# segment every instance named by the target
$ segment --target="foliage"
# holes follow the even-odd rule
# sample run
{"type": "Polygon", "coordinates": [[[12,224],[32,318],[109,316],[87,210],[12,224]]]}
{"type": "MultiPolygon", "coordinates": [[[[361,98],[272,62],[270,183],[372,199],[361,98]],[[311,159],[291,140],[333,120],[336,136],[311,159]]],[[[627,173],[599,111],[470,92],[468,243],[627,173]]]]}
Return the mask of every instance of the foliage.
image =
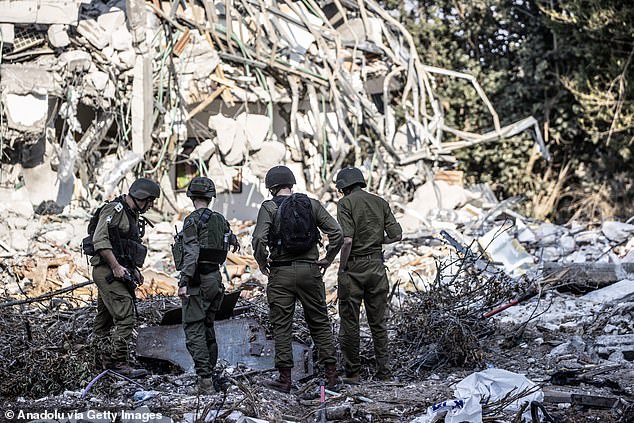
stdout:
{"type": "MultiPolygon", "coordinates": [[[[552,202],[554,210],[533,210],[537,215],[565,219],[575,215],[586,218],[606,218],[606,213],[630,217],[634,197],[632,144],[634,136],[634,66],[631,62],[634,51],[634,2],[587,0],[449,0],[400,2],[389,0],[384,3],[388,9],[397,10],[416,40],[423,63],[470,73],[476,77],[493,103],[504,125],[533,114],[538,119],[553,159],[550,163],[535,159],[530,153],[531,138],[527,133],[507,142],[498,142],[464,150],[457,154],[469,178],[490,182],[500,197],[524,193],[534,200],[557,194],[552,202]],[[609,203],[596,209],[602,212],[584,215],[582,210],[592,198],[609,203]]],[[[465,81],[436,77],[435,82],[443,96],[442,104],[448,124],[469,130],[488,131],[493,130],[493,123],[476,93],[465,81]]]]}

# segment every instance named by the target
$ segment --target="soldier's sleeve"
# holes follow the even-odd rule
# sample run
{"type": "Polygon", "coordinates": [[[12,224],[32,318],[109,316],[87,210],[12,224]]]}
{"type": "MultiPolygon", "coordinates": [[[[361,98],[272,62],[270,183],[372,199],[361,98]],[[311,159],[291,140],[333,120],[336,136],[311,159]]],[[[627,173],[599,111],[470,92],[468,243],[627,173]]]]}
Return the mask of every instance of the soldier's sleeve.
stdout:
{"type": "Polygon", "coordinates": [[[339,201],[337,205],[337,219],[342,229],[344,237],[354,238],[355,226],[351,211],[350,204],[345,198],[339,201]]]}
{"type": "Polygon", "coordinates": [[[124,213],[122,204],[118,202],[112,202],[103,206],[99,216],[99,219],[93,235],[93,242],[95,250],[96,251],[104,249],[112,249],[113,247],[109,235],[108,228],[118,226],[124,213]]]}
{"type": "Polygon", "coordinates": [[[384,218],[385,232],[389,238],[394,238],[402,235],[402,227],[397,221],[388,203],[384,201],[384,218]]]}
{"type": "Polygon", "coordinates": [[[256,222],[252,237],[252,245],[254,257],[260,267],[266,265],[269,254],[268,245],[269,235],[273,221],[271,213],[263,203],[259,210],[256,222]]]}
{"type": "Polygon", "coordinates": [[[318,201],[313,200],[313,204],[315,212],[316,221],[318,228],[326,234],[328,238],[328,244],[326,248],[326,259],[331,262],[333,261],[343,244],[343,235],[342,230],[339,224],[318,201]]]}
{"type": "Polygon", "coordinates": [[[179,286],[186,286],[194,276],[199,256],[198,228],[195,219],[190,215],[185,220],[183,226],[183,266],[181,270],[179,286]]]}

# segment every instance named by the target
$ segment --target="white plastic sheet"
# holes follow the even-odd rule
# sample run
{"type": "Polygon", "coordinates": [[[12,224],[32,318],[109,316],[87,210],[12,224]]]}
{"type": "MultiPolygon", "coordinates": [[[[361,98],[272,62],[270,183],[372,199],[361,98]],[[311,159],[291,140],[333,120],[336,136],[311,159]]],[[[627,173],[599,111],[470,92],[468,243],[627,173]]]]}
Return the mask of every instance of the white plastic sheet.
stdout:
{"type": "MultiPolygon", "coordinates": [[[[501,369],[488,369],[481,372],[473,373],[458,383],[454,391],[455,399],[442,402],[429,407],[426,414],[413,420],[412,423],[430,423],[440,414],[446,411],[445,423],[471,422],[482,423],[482,409],[481,402],[483,398],[487,398],[490,403],[503,398],[512,391],[517,393],[536,386],[535,384],[524,376],[501,369]]],[[[523,402],[543,401],[543,393],[541,389],[518,400],[509,405],[506,410],[512,411],[519,410],[523,402]]],[[[530,409],[523,417],[528,420],[530,419],[530,409]]]]}

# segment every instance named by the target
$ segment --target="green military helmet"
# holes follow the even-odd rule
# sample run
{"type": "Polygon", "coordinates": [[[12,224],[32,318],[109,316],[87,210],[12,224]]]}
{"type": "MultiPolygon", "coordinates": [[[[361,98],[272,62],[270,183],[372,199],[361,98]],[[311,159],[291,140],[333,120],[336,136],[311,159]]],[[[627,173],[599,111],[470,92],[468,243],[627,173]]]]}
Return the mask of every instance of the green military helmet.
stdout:
{"type": "Polygon", "coordinates": [[[149,179],[145,178],[139,178],[132,183],[129,190],[129,194],[133,197],[139,200],[155,199],[160,197],[160,189],[159,185],[155,182],[149,179]]]}
{"type": "Polygon", "coordinates": [[[362,188],[367,186],[363,175],[360,169],[353,167],[347,167],[339,171],[336,178],[336,189],[341,190],[356,184],[362,187],[362,188]]]}
{"type": "Polygon", "coordinates": [[[265,185],[267,189],[270,189],[282,185],[296,185],[296,180],[293,173],[288,167],[281,165],[270,168],[265,177],[265,185]]]}
{"type": "Polygon", "coordinates": [[[209,199],[216,197],[216,190],[214,182],[210,178],[204,177],[196,177],[191,180],[188,186],[186,195],[191,198],[194,197],[209,199]]]}

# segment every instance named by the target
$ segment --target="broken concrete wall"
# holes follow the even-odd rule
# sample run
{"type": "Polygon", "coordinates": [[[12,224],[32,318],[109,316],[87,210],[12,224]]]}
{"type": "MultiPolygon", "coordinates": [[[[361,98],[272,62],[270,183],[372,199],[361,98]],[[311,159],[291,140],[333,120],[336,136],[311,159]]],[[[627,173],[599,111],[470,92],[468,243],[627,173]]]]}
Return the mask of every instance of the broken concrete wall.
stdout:
{"type": "MultiPolygon", "coordinates": [[[[478,88],[477,82],[467,75],[422,65],[412,39],[405,29],[374,2],[353,3],[253,2],[145,2],[137,0],[91,1],[1,1],[3,14],[0,18],[5,46],[0,70],[2,77],[3,140],[8,140],[12,149],[21,150],[44,131],[47,122],[56,128],[54,137],[48,139],[55,148],[50,167],[57,175],[62,193],[55,198],[63,206],[74,200],[100,201],[124,188],[114,185],[125,178],[97,178],[114,159],[125,161],[131,151],[142,158],[136,165],[119,167],[137,175],[175,175],[171,182],[177,193],[193,174],[231,175],[218,183],[221,192],[238,191],[230,182],[238,173],[264,197],[258,181],[272,164],[290,164],[300,182],[298,188],[320,195],[329,189],[334,172],[349,161],[368,170],[371,186],[383,194],[400,195],[389,187],[404,178],[418,186],[425,181],[419,163],[445,161],[457,144],[443,144],[442,133],[449,132],[463,139],[465,146],[504,138],[534,127],[532,118],[502,128],[494,114],[495,130],[484,135],[455,130],[445,125],[430,78],[436,73],[467,79],[478,88]],[[80,114],[85,106],[94,111],[88,119],[80,114]],[[202,156],[198,153],[189,156],[200,145],[207,149],[202,156]],[[404,117],[397,119],[395,109],[403,110],[404,117]],[[420,112],[424,106],[431,115],[420,112]]],[[[159,205],[169,212],[180,206],[171,201],[159,205]]],[[[546,155],[539,131],[536,138],[546,155]]],[[[482,101],[490,106],[489,100],[482,94],[482,101]]]]}

